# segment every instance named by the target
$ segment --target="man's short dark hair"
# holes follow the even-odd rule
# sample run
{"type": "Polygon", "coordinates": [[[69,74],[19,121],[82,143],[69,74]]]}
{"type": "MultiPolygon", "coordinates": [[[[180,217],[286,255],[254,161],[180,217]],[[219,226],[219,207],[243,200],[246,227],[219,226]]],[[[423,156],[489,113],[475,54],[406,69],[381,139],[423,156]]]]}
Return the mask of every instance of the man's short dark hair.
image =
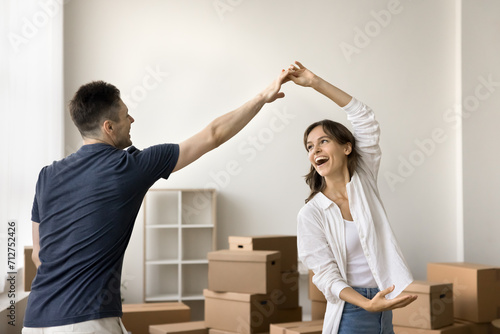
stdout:
{"type": "Polygon", "coordinates": [[[95,133],[104,120],[108,120],[118,121],[118,115],[116,111],[120,100],[120,91],[114,85],[101,81],[94,81],[80,87],[69,104],[70,115],[75,125],[83,136],[95,133]]]}

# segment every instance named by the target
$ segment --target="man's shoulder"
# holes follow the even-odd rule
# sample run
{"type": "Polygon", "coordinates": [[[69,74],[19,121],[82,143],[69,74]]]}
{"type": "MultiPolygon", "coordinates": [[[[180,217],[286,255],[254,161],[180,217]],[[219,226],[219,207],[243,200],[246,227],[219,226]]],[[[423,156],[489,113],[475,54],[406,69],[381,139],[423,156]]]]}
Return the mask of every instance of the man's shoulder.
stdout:
{"type": "Polygon", "coordinates": [[[161,143],[163,144],[158,144],[147,147],[143,149],[140,149],[135,146],[131,146],[126,149],[126,152],[133,155],[142,153],[150,151],[174,151],[174,152],[179,150],[179,146],[178,144],[168,143],[161,143]]]}

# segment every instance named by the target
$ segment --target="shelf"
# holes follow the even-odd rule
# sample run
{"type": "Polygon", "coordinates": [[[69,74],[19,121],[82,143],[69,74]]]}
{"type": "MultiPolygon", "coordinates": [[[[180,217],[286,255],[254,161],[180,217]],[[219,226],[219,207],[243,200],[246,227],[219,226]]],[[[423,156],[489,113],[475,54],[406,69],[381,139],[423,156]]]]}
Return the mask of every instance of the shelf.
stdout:
{"type": "Polygon", "coordinates": [[[182,264],[208,264],[208,260],[206,259],[199,259],[197,260],[183,260],[179,262],[182,264]]]}
{"type": "Polygon", "coordinates": [[[199,229],[186,229],[181,231],[182,237],[182,247],[181,251],[182,257],[182,261],[189,260],[207,259],[207,253],[213,250],[213,237],[212,239],[213,231],[211,228],[201,228],[199,229]]]}
{"type": "Polygon", "coordinates": [[[207,253],[216,249],[216,192],[212,189],[150,189],[146,195],[144,201],[144,302],[178,301],[191,303],[199,317],[203,318],[204,299],[202,290],[208,288],[208,266],[207,253]]]}
{"type": "Polygon", "coordinates": [[[209,190],[205,191],[187,191],[182,193],[181,200],[181,205],[182,209],[181,216],[182,217],[181,222],[182,225],[203,225],[210,224],[214,220],[213,216],[215,212],[215,207],[213,199],[214,192],[209,190]]]}
{"type": "Polygon", "coordinates": [[[203,289],[208,289],[208,263],[206,264],[189,264],[183,265],[181,270],[182,274],[181,291],[181,299],[185,299],[190,298],[193,300],[198,299],[199,296],[203,297],[202,293],[203,289]]]}
{"type": "Polygon", "coordinates": [[[166,265],[145,266],[145,298],[146,300],[160,296],[177,296],[177,300],[180,294],[178,289],[179,277],[179,273],[178,264],[170,264],[166,265]]]}
{"type": "Polygon", "coordinates": [[[173,294],[166,294],[162,295],[158,295],[147,297],[146,297],[145,301],[148,302],[154,302],[173,301],[178,301],[180,300],[179,295],[173,294]]]}
{"type": "Polygon", "coordinates": [[[145,229],[145,258],[146,262],[151,261],[157,261],[174,260],[178,259],[179,255],[179,233],[178,229],[145,229]]]}
{"type": "Polygon", "coordinates": [[[146,265],[176,265],[180,262],[177,260],[148,260],[150,261],[146,261],[146,265]]]}
{"type": "Polygon", "coordinates": [[[145,225],[179,225],[179,209],[180,193],[177,191],[168,191],[166,192],[149,190],[145,198],[144,206],[147,211],[147,220],[145,220],[145,225]]]}
{"type": "Polygon", "coordinates": [[[162,224],[164,225],[157,224],[159,225],[146,225],[145,228],[148,229],[175,229],[179,228],[179,225],[167,224],[162,224]]]}

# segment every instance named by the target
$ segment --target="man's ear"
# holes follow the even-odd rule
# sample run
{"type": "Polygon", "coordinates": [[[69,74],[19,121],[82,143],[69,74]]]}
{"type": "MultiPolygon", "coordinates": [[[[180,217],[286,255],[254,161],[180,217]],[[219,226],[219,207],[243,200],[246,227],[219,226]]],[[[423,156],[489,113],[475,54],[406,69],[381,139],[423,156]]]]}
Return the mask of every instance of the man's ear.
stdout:
{"type": "Polygon", "coordinates": [[[102,125],[103,132],[107,134],[110,134],[113,130],[112,126],[112,122],[109,120],[105,120],[102,125]]]}
{"type": "Polygon", "coordinates": [[[345,155],[349,155],[352,151],[352,145],[349,141],[347,144],[346,142],[346,145],[344,149],[345,155]]]}

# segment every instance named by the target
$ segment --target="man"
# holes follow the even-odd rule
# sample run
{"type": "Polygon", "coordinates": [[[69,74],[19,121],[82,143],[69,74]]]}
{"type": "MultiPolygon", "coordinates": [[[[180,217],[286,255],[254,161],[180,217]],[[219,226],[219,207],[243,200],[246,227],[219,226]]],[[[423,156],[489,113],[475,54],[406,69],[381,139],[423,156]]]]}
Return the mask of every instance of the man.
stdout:
{"type": "Polygon", "coordinates": [[[156,145],[140,151],[131,145],[130,130],[134,119],[130,116],[117,88],[101,81],[89,83],[78,90],[70,104],[71,116],[83,139],[83,146],[75,153],[42,169],[37,183],[32,212],[33,238],[33,260],[38,268],[26,310],[23,333],[108,333],[127,333],[120,319],[122,314],[120,288],[123,257],[132,232],[134,223],[144,196],[149,188],[160,178],[168,178],[170,174],[183,168],[226,141],[240,131],[259,111],[264,105],[284,96],[280,89],[282,84],[287,81],[288,70],[283,70],[276,80],[254,98],[237,109],[215,119],[203,130],[180,144],[168,144],[156,145]]]}

